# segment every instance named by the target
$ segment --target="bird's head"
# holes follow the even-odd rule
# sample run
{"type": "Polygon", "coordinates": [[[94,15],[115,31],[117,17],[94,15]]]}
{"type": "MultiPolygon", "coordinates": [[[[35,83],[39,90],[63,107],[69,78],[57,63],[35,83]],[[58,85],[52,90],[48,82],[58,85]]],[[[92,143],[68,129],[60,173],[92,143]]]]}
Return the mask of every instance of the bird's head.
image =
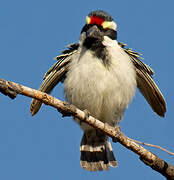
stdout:
{"type": "Polygon", "coordinates": [[[113,19],[110,15],[105,12],[101,10],[96,10],[98,11],[93,11],[87,15],[89,16],[86,17],[86,23],[82,29],[81,34],[82,35],[83,33],[84,39],[84,45],[88,48],[90,48],[92,44],[93,45],[98,44],[103,41],[104,36],[106,36],[113,40],[116,40],[117,36],[117,26],[113,19]]]}

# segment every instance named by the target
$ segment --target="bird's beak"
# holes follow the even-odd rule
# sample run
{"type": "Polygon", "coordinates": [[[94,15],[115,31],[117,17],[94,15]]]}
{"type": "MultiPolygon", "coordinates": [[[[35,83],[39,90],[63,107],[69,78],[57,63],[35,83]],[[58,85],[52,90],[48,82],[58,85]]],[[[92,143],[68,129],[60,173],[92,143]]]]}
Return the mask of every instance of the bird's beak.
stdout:
{"type": "Polygon", "coordinates": [[[101,35],[100,29],[95,25],[91,27],[86,33],[86,38],[89,38],[92,39],[90,38],[95,39],[101,39],[102,36],[101,35]]]}

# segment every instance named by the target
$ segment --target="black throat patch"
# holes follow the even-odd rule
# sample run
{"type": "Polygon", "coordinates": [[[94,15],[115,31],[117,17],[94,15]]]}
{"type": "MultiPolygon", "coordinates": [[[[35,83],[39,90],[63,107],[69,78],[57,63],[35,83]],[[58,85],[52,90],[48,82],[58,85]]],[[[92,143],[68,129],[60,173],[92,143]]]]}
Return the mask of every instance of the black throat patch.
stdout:
{"type": "Polygon", "coordinates": [[[95,56],[102,61],[105,66],[109,66],[109,56],[108,52],[106,48],[102,43],[102,41],[103,39],[90,38],[86,38],[83,45],[88,49],[92,51],[93,55],[95,56]]]}

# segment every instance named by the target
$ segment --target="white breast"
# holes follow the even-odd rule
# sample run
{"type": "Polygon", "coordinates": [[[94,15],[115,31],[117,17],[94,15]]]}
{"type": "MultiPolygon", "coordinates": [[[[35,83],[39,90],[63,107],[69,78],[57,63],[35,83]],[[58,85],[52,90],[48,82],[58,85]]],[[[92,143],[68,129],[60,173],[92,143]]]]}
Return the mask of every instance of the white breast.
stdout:
{"type": "Polygon", "coordinates": [[[76,106],[82,110],[88,109],[92,116],[97,118],[114,126],[120,121],[126,108],[134,95],[136,84],[136,75],[131,61],[129,56],[123,51],[116,41],[111,40],[105,36],[105,40],[103,43],[107,48],[110,58],[110,66],[107,68],[103,65],[102,60],[94,57],[91,51],[86,49],[83,49],[76,54],[72,60],[67,76],[64,82],[64,87],[65,95],[68,101],[76,106]]]}

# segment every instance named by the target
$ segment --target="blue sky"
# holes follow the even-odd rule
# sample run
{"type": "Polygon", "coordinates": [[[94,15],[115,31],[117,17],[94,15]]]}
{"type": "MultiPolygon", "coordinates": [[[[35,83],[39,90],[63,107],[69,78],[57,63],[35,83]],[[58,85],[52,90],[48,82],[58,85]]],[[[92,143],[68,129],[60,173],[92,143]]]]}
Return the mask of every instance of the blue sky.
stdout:
{"type": "MultiPolygon", "coordinates": [[[[85,17],[91,10],[102,9],[110,13],[114,18],[118,26],[118,40],[126,43],[134,50],[143,54],[144,62],[148,64],[154,69],[155,73],[154,79],[159,86],[165,97],[167,102],[167,113],[165,118],[160,118],[154,113],[146,102],[141,94],[137,91],[136,95],[126,112],[123,120],[121,123],[121,128],[125,134],[132,138],[153,144],[157,144],[174,152],[173,133],[174,122],[173,119],[173,101],[174,97],[173,93],[174,89],[173,81],[174,73],[173,69],[174,63],[173,53],[174,31],[173,13],[174,1],[168,1],[151,0],[141,1],[137,0],[127,1],[120,0],[114,1],[90,0],[86,1],[59,1],[52,0],[48,1],[34,0],[26,1],[14,0],[0,1],[0,78],[13,81],[34,88],[38,88],[42,80],[44,74],[54,62],[53,58],[70,43],[79,41],[78,40],[81,29],[85,22],[85,17]]],[[[70,178],[83,180],[92,179],[98,179],[103,180],[107,178],[122,179],[135,179],[148,180],[164,179],[161,175],[147,167],[140,161],[136,155],[119,144],[113,144],[114,151],[119,164],[118,168],[111,169],[107,172],[100,172],[90,173],[80,168],[79,161],[80,154],[79,148],[82,132],[78,126],[69,118],[62,118],[60,114],[54,109],[44,105],[36,116],[31,117],[29,110],[30,98],[19,96],[13,101],[0,94],[0,107],[1,111],[0,126],[0,179],[7,180],[15,179],[20,180],[36,180],[40,179],[45,180],[49,179],[53,180],[66,179],[70,178]]],[[[174,165],[174,157],[155,149],[146,147],[150,150],[166,161],[174,165]]],[[[60,83],[51,94],[63,100],[63,87],[60,83]]]]}

